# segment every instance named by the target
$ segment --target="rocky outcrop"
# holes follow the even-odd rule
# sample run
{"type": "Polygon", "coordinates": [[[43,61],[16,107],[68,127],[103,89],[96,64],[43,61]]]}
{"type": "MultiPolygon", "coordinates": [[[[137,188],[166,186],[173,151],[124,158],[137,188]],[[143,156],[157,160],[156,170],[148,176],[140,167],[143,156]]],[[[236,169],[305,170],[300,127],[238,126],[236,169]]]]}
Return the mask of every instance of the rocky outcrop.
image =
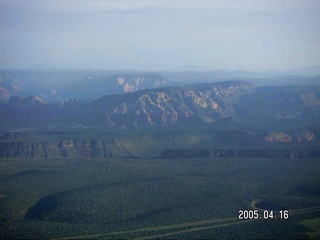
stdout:
{"type": "Polygon", "coordinates": [[[309,131],[305,131],[301,132],[271,132],[263,139],[267,142],[293,142],[314,141],[315,139],[315,137],[313,133],[309,131]]]}
{"type": "Polygon", "coordinates": [[[241,81],[234,81],[209,84],[194,84],[184,87],[156,89],[137,92],[115,100],[115,96],[106,96],[92,103],[95,108],[104,113],[105,122],[110,125],[117,125],[131,127],[154,126],[168,126],[181,123],[203,123],[214,122],[232,116],[236,117],[238,108],[242,96],[250,94],[254,91],[254,86],[249,83],[241,81]],[[114,103],[111,107],[110,102],[114,103]]]}
{"type": "Polygon", "coordinates": [[[128,150],[120,143],[116,141],[107,140],[87,139],[77,139],[73,140],[69,140],[57,141],[44,141],[40,142],[28,141],[6,141],[0,142],[0,158],[17,158],[22,157],[29,158],[36,158],[40,157],[45,158],[57,158],[66,157],[77,158],[81,157],[88,158],[102,158],[123,157],[127,158],[132,156],[128,150]]]}

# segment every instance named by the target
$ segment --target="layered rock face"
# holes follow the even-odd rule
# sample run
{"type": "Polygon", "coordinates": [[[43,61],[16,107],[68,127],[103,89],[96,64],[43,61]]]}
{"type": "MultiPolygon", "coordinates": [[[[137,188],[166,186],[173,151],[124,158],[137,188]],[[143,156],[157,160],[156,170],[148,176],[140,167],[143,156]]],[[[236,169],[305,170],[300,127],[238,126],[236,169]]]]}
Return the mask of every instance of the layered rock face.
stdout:
{"type": "Polygon", "coordinates": [[[39,142],[31,141],[14,141],[0,142],[0,158],[18,158],[22,157],[27,158],[59,158],[63,157],[78,158],[111,158],[122,157],[127,158],[132,157],[131,153],[118,141],[99,140],[97,139],[92,140],[86,139],[68,139],[70,140],[52,141],[43,141],[39,142]]]}
{"type": "Polygon", "coordinates": [[[78,139],[80,140],[68,140],[48,142],[6,142],[0,143],[0,157],[12,158],[19,157],[42,157],[46,158],[63,157],[87,157],[110,158],[112,157],[112,153],[110,149],[111,144],[109,142],[98,140],[78,139]]]}

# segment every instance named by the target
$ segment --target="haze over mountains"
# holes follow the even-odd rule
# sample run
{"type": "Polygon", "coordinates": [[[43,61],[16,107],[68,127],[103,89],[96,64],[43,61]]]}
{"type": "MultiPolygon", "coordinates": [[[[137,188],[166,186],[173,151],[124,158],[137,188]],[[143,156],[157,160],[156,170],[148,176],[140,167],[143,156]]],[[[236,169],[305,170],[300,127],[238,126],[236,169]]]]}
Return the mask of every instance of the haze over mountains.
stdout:
{"type": "Polygon", "coordinates": [[[35,70],[31,71],[0,71],[0,100],[7,101],[12,96],[28,96],[33,95],[38,96],[51,103],[76,98],[85,101],[89,101],[104,95],[130,92],[145,88],[152,88],[172,85],[176,85],[173,82],[156,73],[137,73],[89,71],[66,71],[56,70],[46,71],[35,70]]]}
{"type": "MultiPolygon", "coordinates": [[[[137,127],[167,126],[186,123],[205,123],[216,122],[228,118],[243,120],[255,120],[264,119],[277,120],[281,119],[310,120],[315,121],[319,120],[320,106],[320,90],[318,86],[292,87],[288,86],[276,87],[258,87],[251,83],[244,81],[226,81],[215,83],[200,83],[177,87],[167,87],[139,90],[134,92],[103,96],[93,101],[85,102],[75,99],[68,100],[57,103],[49,103],[37,96],[23,97],[10,97],[7,103],[3,102],[0,107],[1,113],[1,126],[35,126],[62,123],[77,123],[87,125],[101,124],[113,126],[136,128],[137,127]]],[[[159,83],[164,85],[169,83],[155,76],[153,87],[159,83]]],[[[117,78],[118,83],[122,92],[126,90],[122,88],[125,78],[117,78]]]]}
{"type": "Polygon", "coordinates": [[[226,70],[204,71],[193,71],[189,70],[179,71],[149,72],[142,72],[129,70],[125,71],[71,70],[45,69],[31,70],[0,70],[0,101],[8,101],[11,96],[37,96],[48,102],[54,103],[75,98],[85,102],[94,100],[104,95],[113,94],[126,93],[148,88],[154,88],[170,86],[181,86],[196,83],[204,83],[235,80],[243,80],[260,85],[275,85],[318,84],[320,81],[320,65],[287,71],[274,71],[270,70],[250,71],[236,70],[232,71],[226,70]]]}

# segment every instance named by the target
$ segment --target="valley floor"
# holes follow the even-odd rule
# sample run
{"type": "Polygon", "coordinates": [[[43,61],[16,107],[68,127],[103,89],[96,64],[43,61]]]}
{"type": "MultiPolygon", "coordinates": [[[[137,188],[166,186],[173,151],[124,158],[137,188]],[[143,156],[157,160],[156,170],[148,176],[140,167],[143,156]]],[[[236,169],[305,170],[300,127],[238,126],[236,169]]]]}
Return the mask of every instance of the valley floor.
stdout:
{"type": "Polygon", "coordinates": [[[320,160],[315,158],[303,159],[234,158],[144,159],[108,159],[92,158],[28,159],[20,158],[18,159],[0,159],[0,185],[1,239],[14,238],[18,239],[29,238],[97,239],[132,238],[142,239],[157,238],[167,238],[192,239],[196,238],[217,239],[240,239],[279,238],[284,239],[320,237],[317,222],[320,217],[320,174],[320,160]],[[258,209],[259,215],[258,219],[239,219],[239,210],[256,210],[254,203],[264,203],[267,207],[258,209]],[[264,210],[273,211],[275,218],[264,219],[264,210]],[[288,218],[281,218],[280,210],[288,210],[288,218]]]}

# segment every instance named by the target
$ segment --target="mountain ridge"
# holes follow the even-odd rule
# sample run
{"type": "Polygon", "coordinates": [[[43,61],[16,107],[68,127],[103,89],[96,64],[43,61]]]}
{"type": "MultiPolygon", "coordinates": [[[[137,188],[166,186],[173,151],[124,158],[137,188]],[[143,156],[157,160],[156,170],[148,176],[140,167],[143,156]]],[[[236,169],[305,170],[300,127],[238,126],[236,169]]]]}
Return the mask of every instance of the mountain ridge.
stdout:
{"type": "Polygon", "coordinates": [[[263,119],[277,120],[282,119],[311,119],[318,120],[320,115],[320,88],[315,87],[303,89],[299,87],[294,88],[264,87],[258,87],[251,83],[243,81],[227,81],[229,82],[206,83],[199,83],[178,87],[168,87],[139,90],[135,92],[103,96],[95,100],[86,103],[75,99],[65,101],[55,104],[46,102],[37,97],[11,97],[7,103],[0,104],[0,111],[1,115],[0,122],[2,126],[35,126],[40,125],[45,126],[52,124],[75,123],[85,125],[99,125],[133,128],[148,127],[165,127],[180,124],[189,124],[212,123],[228,118],[243,120],[250,119],[256,120],[263,119]]]}

